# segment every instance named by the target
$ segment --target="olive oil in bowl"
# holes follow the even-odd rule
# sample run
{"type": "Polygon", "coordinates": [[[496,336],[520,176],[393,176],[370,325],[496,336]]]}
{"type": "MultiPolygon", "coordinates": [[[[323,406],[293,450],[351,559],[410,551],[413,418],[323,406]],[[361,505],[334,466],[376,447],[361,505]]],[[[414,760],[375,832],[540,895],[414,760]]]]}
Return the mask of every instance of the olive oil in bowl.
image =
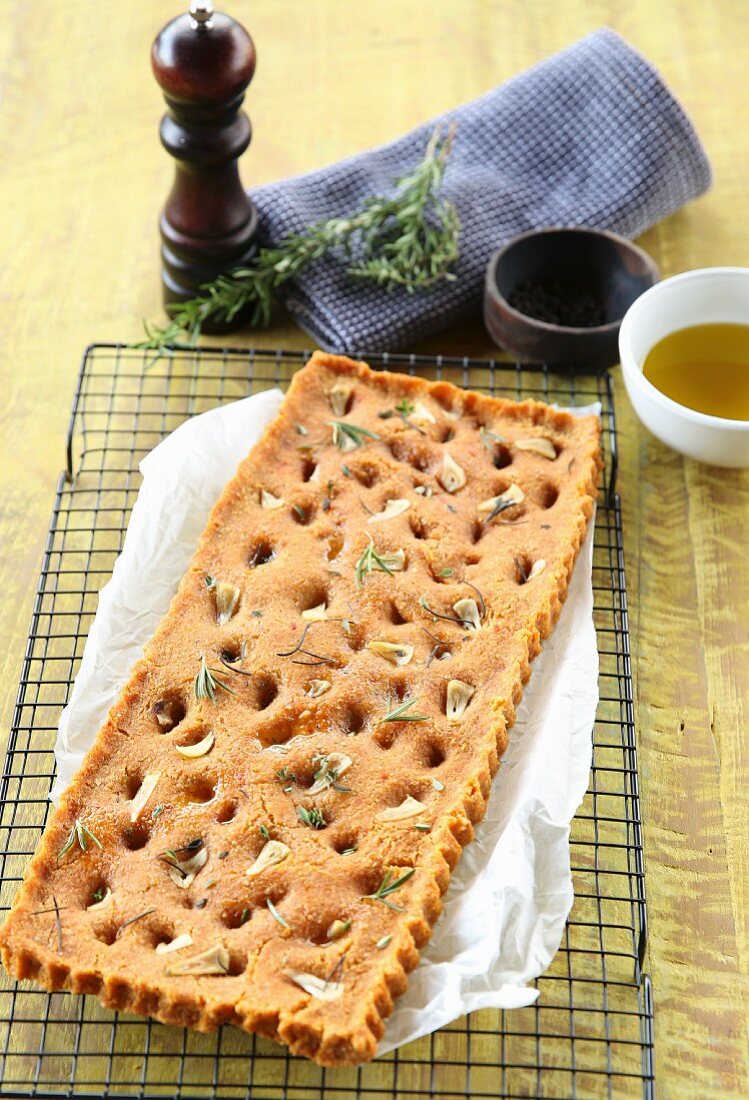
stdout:
{"type": "Polygon", "coordinates": [[[666,396],[685,407],[716,417],[749,421],[749,324],[727,323],[708,323],[677,330],[663,338],[648,352],[643,365],[643,376],[666,396]]]}

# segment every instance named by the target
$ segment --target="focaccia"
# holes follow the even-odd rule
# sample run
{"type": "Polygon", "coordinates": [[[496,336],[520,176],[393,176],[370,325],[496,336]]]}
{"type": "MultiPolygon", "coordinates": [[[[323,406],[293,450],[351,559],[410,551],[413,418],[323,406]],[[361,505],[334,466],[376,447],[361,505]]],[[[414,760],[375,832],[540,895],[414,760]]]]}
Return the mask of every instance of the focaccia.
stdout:
{"type": "Polygon", "coordinates": [[[554,625],[593,506],[600,462],[598,418],[576,417],[540,403],[496,399],[317,352],[294,378],[282,408],[218,499],[178,592],[45,832],[0,935],[3,963],[14,976],[97,996],[105,1005],[204,1030],[228,1023],[285,1042],[292,1051],[333,1067],[373,1057],[385,1022],[438,918],[451,871],[480,821],[532,659],[554,625]]]}

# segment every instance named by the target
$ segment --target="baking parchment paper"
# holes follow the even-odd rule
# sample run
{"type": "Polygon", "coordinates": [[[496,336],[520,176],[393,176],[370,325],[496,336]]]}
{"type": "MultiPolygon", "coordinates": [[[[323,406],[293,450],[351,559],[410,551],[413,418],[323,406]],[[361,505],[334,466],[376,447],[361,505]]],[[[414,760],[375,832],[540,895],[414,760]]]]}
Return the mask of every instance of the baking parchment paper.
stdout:
{"type": "MultiPolygon", "coordinates": [[[[598,698],[598,657],[592,614],[592,567],[593,523],[579,555],[559,622],[535,663],[493,789],[484,821],[477,828],[475,841],[464,850],[444,900],[444,911],[403,996],[398,1000],[378,1052],[383,1053],[434,1030],[471,1011],[486,1007],[511,1008],[533,1004],[539,993],[527,984],[547,968],[558,948],[573,900],[569,848],[570,822],[586,791],[592,752],[592,730],[598,698]]],[[[191,557],[214,502],[244,456],[279,409],[283,394],[274,389],[212,410],[186,421],[141,461],[143,480],[111,580],[102,590],[69,703],[62,714],[55,749],[58,771],[51,797],[56,801],[82,762],[130,670],[166,610],[191,557]]],[[[598,405],[574,413],[600,412],[598,405]]]]}

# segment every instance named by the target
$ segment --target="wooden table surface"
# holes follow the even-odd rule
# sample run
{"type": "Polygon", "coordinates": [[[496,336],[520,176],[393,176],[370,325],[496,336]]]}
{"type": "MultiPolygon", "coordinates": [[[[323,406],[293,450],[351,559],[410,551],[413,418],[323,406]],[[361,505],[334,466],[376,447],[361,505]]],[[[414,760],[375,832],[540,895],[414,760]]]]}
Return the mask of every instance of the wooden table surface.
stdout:
{"type": "MultiPolygon", "coordinates": [[[[107,5],[95,0],[5,0],[0,7],[0,140],[4,254],[0,274],[0,517],[1,729],[9,725],[57,474],[63,465],[66,422],[81,351],[88,342],[139,339],[141,317],[159,317],[157,217],[172,170],[156,136],[163,105],[150,74],[148,55],[153,33],[181,7],[173,0],[107,5]]],[[[656,1073],[662,1098],[749,1096],[749,1053],[747,1048],[749,867],[749,472],[714,470],[683,459],[654,440],[636,421],[617,379],[622,455],[621,471],[645,837],[651,968],[656,1000],[656,1073]]],[[[225,5],[252,30],[260,63],[247,103],[256,135],[243,167],[247,186],[312,168],[395,136],[430,116],[476,95],[598,26],[613,25],[656,64],[693,117],[715,168],[713,191],[647,233],[642,241],[666,276],[698,265],[749,264],[749,212],[745,177],[749,150],[749,13],[745,0],[547,0],[417,0],[354,5],[346,0],[233,0],[225,5]]],[[[410,350],[487,356],[493,350],[479,319],[410,350]]],[[[310,340],[286,319],[264,334],[240,333],[234,343],[303,348],[310,340]]]]}

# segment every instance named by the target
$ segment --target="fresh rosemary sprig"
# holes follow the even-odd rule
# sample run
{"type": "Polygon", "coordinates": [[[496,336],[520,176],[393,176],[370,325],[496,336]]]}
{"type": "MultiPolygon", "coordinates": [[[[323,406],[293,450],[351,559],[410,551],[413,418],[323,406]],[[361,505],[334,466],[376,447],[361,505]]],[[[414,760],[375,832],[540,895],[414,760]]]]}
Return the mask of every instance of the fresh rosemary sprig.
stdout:
{"type": "Polygon", "coordinates": [[[201,655],[201,663],[200,670],[194,681],[194,691],[197,702],[207,698],[216,706],[216,690],[219,689],[233,695],[237,693],[215,674],[215,670],[210,669],[207,665],[205,655],[201,655]]]}
{"type": "Polygon", "coordinates": [[[366,438],[377,440],[381,437],[375,433],[356,425],[339,420],[327,421],[333,430],[332,434],[333,442],[340,450],[346,452],[362,446],[366,438]]]}
{"type": "Polygon", "coordinates": [[[83,853],[87,851],[87,841],[93,842],[98,848],[103,850],[103,845],[99,840],[83,823],[80,819],[76,819],[67,839],[57,856],[58,860],[64,857],[73,847],[77,843],[83,853]]]}
{"type": "Polygon", "coordinates": [[[416,699],[412,698],[408,698],[381,719],[382,722],[406,721],[415,722],[429,720],[427,716],[407,713],[411,707],[415,705],[416,699]]]}
{"type": "Polygon", "coordinates": [[[410,293],[456,277],[450,270],[459,255],[459,220],[454,205],[439,195],[456,130],[453,124],[444,134],[438,126],[432,135],[421,163],[395,181],[397,190],[390,196],[369,197],[355,214],[316,222],[302,233],[290,233],[274,247],[261,247],[250,264],[202,285],[200,295],[171,307],[172,319],[163,329],[144,323],[146,337],[139,346],[156,352],[155,360],[175,348],[195,347],[205,322],[230,323],[240,311],[247,311],[250,326],[269,323],[274,296],[287,281],[330,252],[339,254],[347,263],[350,278],[372,282],[390,291],[400,285],[410,293]]]}
{"type": "Polygon", "coordinates": [[[366,899],[380,901],[392,909],[402,912],[403,908],[387,900],[388,897],[402,886],[412,877],[415,872],[415,868],[411,868],[393,882],[394,871],[391,867],[385,874],[377,889],[372,894],[363,896],[366,899]]]}
{"type": "Polygon", "coordinates": [[[393,576],[395,571],[388,563],[388,559],[394,562],[393,555],[381,555],[375,550],[373,538],[369,535],[369,544],[362,553],[356,567],[355,575],[357,588],[362,589],[365,577],[370,575],[373,570],[379,570],[393,576]]]}

